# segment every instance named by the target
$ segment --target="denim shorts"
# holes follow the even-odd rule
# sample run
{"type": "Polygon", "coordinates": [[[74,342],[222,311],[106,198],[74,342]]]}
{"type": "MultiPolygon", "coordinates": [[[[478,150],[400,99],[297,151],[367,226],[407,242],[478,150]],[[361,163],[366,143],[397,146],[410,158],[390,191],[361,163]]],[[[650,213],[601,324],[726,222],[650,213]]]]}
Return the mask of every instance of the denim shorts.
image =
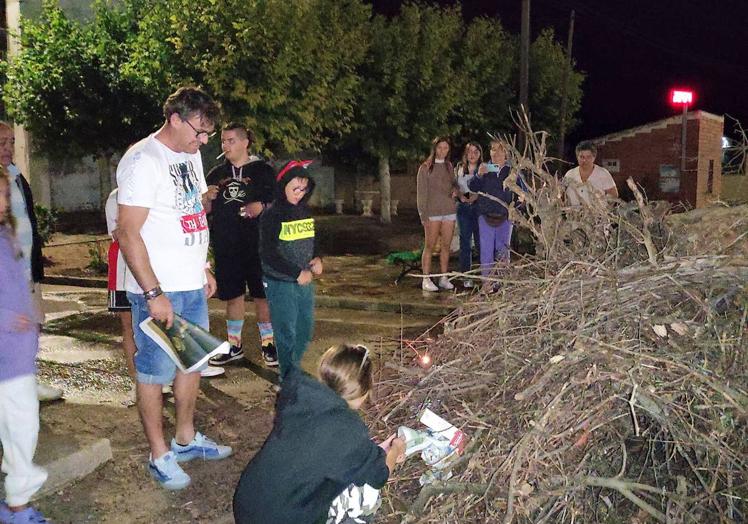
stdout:
{"type": "MultiPolygon", "coordinates": [[[[144,320],[150,316],[145,298],[140,294],[128,292],[127,297],[131,304],[134,339],[137,349],[134,359],[135,363],[137,382],[147,384],[168,384],[173,381],[177,371],[177,367],[167,354],[143,332],[139,325],[144,320]]],[[[204,289],[190,291],[168,292],[163,293],[171,301],[174,312],[183,318],[206,329],[209,329],[208,308],[204,289]]]]}

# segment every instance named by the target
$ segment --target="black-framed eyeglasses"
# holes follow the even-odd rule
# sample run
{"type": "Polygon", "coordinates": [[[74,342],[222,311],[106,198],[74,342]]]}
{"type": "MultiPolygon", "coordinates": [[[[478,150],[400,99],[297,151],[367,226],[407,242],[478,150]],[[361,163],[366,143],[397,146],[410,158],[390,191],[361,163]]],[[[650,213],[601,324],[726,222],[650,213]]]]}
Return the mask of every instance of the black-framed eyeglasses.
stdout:
{"type": "Polygon", "coordinates": [[[206,136],[208,140],[209,139],[213,138],[217,133],[216,131],[212,132],[201,130],[196,129],[187,119],[182,119],[183,122],[187,123],[190,127],[195,133],[196,134],[196,138],[200,139],[201,135],[202,135],[206,136]]]}

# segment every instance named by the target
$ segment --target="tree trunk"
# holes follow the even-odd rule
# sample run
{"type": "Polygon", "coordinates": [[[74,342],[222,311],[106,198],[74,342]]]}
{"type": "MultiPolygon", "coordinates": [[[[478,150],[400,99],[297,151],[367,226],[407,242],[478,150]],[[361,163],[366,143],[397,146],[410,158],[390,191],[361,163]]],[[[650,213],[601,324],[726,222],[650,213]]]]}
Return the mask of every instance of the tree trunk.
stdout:
{"type": "Polygon", "coordinates": [[[380,208],[381,222],[389,225],[392,221],[391,216],[391,208],[390,204],[391,200],[391,185],[389,156],[385,154],[379,156],[378,165],[378,169],[380,189],[380,208]]]}

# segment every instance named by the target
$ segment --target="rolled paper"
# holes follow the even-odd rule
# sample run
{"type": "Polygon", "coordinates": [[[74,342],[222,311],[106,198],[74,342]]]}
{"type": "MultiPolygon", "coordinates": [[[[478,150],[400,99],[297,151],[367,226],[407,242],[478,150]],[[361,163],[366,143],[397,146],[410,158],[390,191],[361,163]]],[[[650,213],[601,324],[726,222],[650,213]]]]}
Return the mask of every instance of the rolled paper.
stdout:
{"type": "Polygon", "coordinates": [[[221,341],[202,328],[185,320],[178,315],[174,315],[172,327],[167,330],[164,324],[149,317],[139,324],[144,333],[157,343],[183,372],[189,373],[199,370],[211,358],[219,354],[228,353],[230,346],[227,341],[221,341]]]}

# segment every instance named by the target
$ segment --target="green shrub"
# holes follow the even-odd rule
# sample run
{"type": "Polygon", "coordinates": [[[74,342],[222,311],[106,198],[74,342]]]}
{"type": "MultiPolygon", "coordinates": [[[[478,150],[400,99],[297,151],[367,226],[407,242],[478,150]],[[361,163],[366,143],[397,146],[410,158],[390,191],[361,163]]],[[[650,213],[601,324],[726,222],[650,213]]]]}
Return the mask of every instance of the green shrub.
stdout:
{"type": "Polygon", "coordinates": [[[89,245],[88,252],[90,259],[87,268],[95,274],[98,275],[106,275],[108,272],[108,263],[106,250],[102,246],[101,242],[96,241],[89,245]]]}
{"type": "Polygon", "coordinates": [[[58,220],[58,211],[54,209],[46,207],[40,204],[34,204],[34,210],[37,220],[37,227],[39,235],[40,235],[43,247],[48,244],[52,236],[56,231],[58,220]]]}

